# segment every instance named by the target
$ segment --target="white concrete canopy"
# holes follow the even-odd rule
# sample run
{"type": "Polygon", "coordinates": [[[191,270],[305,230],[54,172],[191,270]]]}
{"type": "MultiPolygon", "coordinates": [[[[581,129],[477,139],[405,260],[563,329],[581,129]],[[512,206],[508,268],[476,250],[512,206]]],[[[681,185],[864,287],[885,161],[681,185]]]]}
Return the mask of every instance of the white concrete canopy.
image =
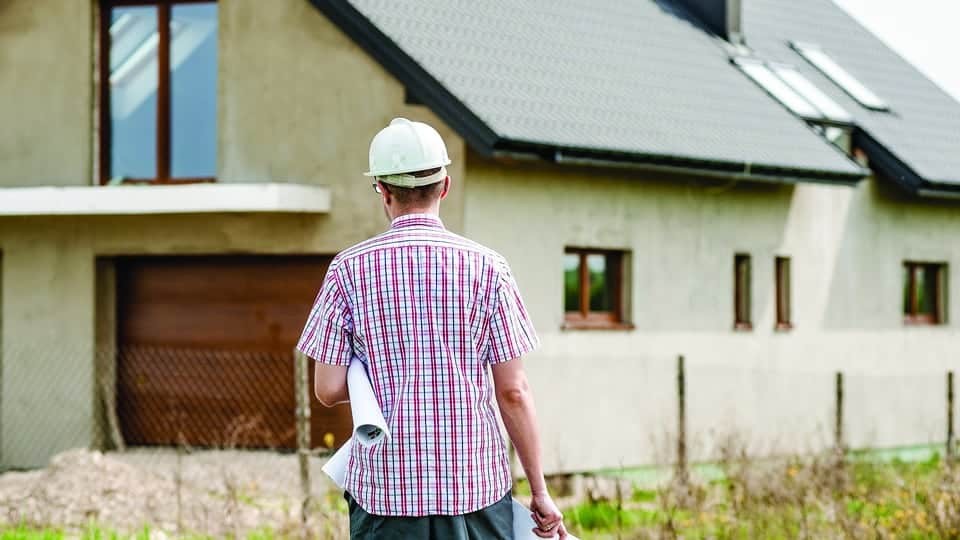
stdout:
{"type": "Polygon", "coordinates": [[[28,187],[0,188],[0,216],[61,215],[122,215],[242,212],[271,213],[329,213],[331,208],[330,189],[324,186],[286,183],[206,183],[202,184],[51,187],[28,187]]]}

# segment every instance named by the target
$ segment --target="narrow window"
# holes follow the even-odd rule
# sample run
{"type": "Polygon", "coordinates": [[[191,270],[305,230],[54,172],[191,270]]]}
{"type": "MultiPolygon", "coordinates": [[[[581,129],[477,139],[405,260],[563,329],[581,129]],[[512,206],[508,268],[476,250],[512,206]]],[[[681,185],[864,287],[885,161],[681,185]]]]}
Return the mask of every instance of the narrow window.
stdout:
{"type": "Polygon", "coordinates": [[[734,273],[735,329],[740,330],[752,330],[751,311],[751,259],[749,255],[745,254],[736,254],[734,262],[734,273]]]}
{"type": "Polygon", "coordinates": [[[573,328],[611,328],[624,326],[623,303],[623,270],[624,252],[620,251],[568,248],[563,257],[565,326],[573,328]]]}
{"type": "Polygon", "coordinates": [[[776,330],[788,330],[792,328],[791,313],[791,294],[790,271],[790,258],[786,257],[776,257],[775,262],[776,290],[776,330]]]}
{"type": "Polygon", "coordinates": [[[904,293],[903,300],[904,322],[911,325],[937,325],[946,323],[947,264],[939,263],[904,262],[904,293]]]}
{"type": "Polygon", "coordinates": [[[136,182],[159,183],[212,181],[216,173],[218,15],[217,2],[192,0],[102,0],[100,26],[100,182],[136,182]]]}

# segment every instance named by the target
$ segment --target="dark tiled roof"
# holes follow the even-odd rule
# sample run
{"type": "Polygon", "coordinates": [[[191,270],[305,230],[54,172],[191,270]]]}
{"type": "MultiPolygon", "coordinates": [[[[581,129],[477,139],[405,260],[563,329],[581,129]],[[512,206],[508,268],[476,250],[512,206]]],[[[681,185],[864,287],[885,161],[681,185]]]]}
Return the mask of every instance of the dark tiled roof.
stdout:
{"type": "Polygon", "coordinates": [[[315,0],[315,4],[385,64],[412,60],[427,83],[416,96],[437,111],[434,98],[452,99],[457,105],[437,113],[464,135],[470,143],[489,143],[493,149],[527,144],[568,151],[605,152],[638,160],[662,156],[680,162],[729,165],[729,170],[782,171],[785,176],[814,177],[852,181],[864,172],[731,66],[718,40],[703,31],[684,11],[667,1],[596,2],[592,0],[526,0],[522,3],[503,0],[349,0],[315,0]],[[399,47],[399,51],[384,49],[383,38],[399,47]]]}
{"type": "Polygon", "coordinates": [[[745,0],[743,26],[748,45],[764,57],[792,64],[854,116],[856,122],[877,145],[893,155],[886,158],[899,161],[927,182],[960,187],[960,104],[938,87],[830,0],[745,0]],[[817,43],[843,67],[883,99],[891,108],[890,112],[871,111],[861,106],[789,47],[790,40],[817,43]]]}

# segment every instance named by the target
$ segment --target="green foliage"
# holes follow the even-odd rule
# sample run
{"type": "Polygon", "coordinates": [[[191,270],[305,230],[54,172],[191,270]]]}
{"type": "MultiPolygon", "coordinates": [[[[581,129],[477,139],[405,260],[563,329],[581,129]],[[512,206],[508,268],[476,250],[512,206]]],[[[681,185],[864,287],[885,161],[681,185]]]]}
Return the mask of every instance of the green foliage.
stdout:
{"type": "Polygon", "coordinates": [[[960,538],[960,469],[942,461],[938,454],[913,462],[896,459],[883,461],[862,453],[840,461],[834,455],[761,461],[742,459],[720,466],[727,472],[725,477],[691,485],[668,484],[655,491],[636,488],[626,500],[588,502],[564,509],[568,529],[582,537],[603,538],[768,539],[819,538],[897,538],[923,540],[960,538]]]}
{"type": "Polygon", "coordinates": [[[0,540],[60,540],[64,538],[63,532],[56,529],[50,529],[42,531],[35,531],[21,524],[21,525],[13,529],[0,530],[0,540]]]}

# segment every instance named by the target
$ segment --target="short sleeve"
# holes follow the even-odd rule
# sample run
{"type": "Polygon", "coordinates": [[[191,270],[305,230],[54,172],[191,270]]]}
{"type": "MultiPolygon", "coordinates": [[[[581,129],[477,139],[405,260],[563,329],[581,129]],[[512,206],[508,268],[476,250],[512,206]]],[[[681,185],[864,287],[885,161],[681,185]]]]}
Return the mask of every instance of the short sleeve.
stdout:
{"type": "Polygon", "coordinates": [[[321,363],[342,366],[349,366],[352,355],[352,339],[353,329],[352,318],[336,273],[332,266],[326,276],[309,315],[297,347],[299,351],[321,363]]]}
{"type": "Polygon", "coordinates": [[[516,283],[508,266],[504,263],[498,274],[495,296],[490,318],[489,340],[486,358],[490,363],[500,363],[519,357],[537,348],[539,341],[532,322],[528,314],[516,283]]]}

